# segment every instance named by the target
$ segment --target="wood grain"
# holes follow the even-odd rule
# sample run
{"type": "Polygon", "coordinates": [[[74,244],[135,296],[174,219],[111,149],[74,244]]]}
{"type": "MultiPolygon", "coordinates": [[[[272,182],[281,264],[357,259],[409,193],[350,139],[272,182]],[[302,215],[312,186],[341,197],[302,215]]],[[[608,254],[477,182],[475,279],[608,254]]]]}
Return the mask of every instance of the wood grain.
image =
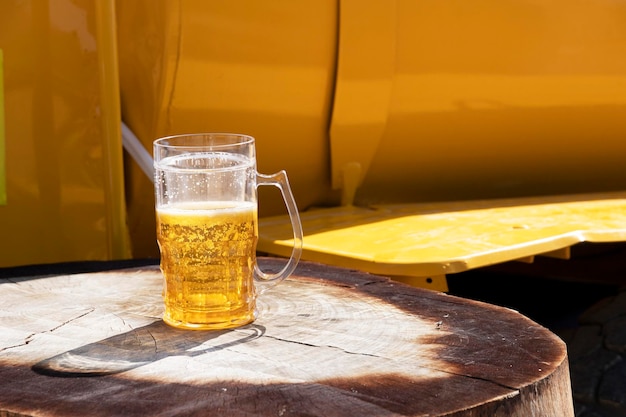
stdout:
{"type": "MultiPolygon", "coordinates": [[[[229,331],[188,331],[171,328],[161,322],[161,276],[157,267],[60,276],[0,279],[0,416],[94,416],[195,415],[348,416],[543,416],[570,417],[574,415],[565,344],[548,330],[512,310],[400,284],[378,276],[303,261],[292,277],[262,295],[258,303],[258,319],[251,325],[229,331]]],[[[283,260],[263,258],[263,269],[278,270],[283,260]]]]}

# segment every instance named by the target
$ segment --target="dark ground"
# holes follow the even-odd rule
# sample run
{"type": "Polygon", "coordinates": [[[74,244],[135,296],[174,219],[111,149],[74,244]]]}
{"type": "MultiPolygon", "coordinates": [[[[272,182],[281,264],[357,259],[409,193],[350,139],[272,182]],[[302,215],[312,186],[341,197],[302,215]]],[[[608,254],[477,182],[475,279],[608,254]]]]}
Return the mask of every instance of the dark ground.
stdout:
{"type": "Polygon", "coordinates": [[[510,263],[448,276],[448,283],[451,294],[462,296],[512,308],[551,330],[565,341],[567,345],[576,417],[626,417],[626,246],[609,244],[583,244],[572,248],[572,258],[568,260],[537,258],[534,264],[510,263]]]}
{"type": "MultiPolygon", "coordinates": [[[[531,264],[516,262],[455,274],[448,276],[449,293],[514,309],[554,332],[567,343],[576,417],[626,417],[626,244],[581,244],[572,248],[572,255],[570,260],[538,258],[531,264]]],[[[14,268],[0,268],[0,278],[63,273],[81,273],[157,264],[155,259],[106,262],[82,262],[53,265],[37,265],[14,268]]]]}

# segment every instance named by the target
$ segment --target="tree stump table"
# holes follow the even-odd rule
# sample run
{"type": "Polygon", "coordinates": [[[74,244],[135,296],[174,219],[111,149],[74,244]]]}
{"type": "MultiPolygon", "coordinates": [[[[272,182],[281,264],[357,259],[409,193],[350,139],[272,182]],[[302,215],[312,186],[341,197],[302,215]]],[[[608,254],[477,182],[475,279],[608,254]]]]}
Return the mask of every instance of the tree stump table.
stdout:
{"type": "MultiPolygon", "coordinates": [[[[513,310],[401,284],[380,276],[303,261],[291,277],[262,295],[258,302],[259,318],[252,324],[229,331],[187,331],[169,327],[161,321],[161,276],[158,266],[79,274],[0,279],[0,416],[196,416],[215,415],[238,416],[465,416],[574,417],[566,345],[550,331],[513,310]]],[[[261,258],[264,270],[277,270],[284,264],[282,259],[261,258]]]]}

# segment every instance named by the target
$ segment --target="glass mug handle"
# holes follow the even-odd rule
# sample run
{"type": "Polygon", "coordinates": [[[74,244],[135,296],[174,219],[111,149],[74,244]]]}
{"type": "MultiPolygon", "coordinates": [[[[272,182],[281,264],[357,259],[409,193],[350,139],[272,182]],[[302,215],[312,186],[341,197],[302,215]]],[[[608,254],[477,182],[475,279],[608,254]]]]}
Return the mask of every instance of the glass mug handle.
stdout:
{"type": "Polygon", "coordinates": [[[258,289],[260,294],[261,293],[289,276],[295,269],[300,259],[302,252],[303,236],[303,232],[299,215],[295,200],[292,193],[287,176],[286,171],[282,170],[274,174],[268,175],[261,174],[257,172],[257,186],[264,185],[272,185],[279,188],[283,197],[290,219],[293,231],[294,244],[291,255],[286,265],[278,272],[274,274],[262,272],[257,263],[254,266],[254,277],[256,282],[261,284],[258,289]]]}

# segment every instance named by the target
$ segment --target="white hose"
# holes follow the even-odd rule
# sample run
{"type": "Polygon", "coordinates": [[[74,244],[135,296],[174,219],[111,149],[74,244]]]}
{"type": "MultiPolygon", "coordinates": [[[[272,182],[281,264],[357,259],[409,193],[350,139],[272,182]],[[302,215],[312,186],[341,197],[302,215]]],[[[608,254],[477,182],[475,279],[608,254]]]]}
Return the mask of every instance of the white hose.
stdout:
{"type": "Polygon", "coordinates": [[[153,159],[151,155],[143,146],[139,140],[123,121],[121,124],[122,128],[122,140],[124,149],[129,153],[145,174],[153,183],[154,180],[154,174],[153,159]]]}

